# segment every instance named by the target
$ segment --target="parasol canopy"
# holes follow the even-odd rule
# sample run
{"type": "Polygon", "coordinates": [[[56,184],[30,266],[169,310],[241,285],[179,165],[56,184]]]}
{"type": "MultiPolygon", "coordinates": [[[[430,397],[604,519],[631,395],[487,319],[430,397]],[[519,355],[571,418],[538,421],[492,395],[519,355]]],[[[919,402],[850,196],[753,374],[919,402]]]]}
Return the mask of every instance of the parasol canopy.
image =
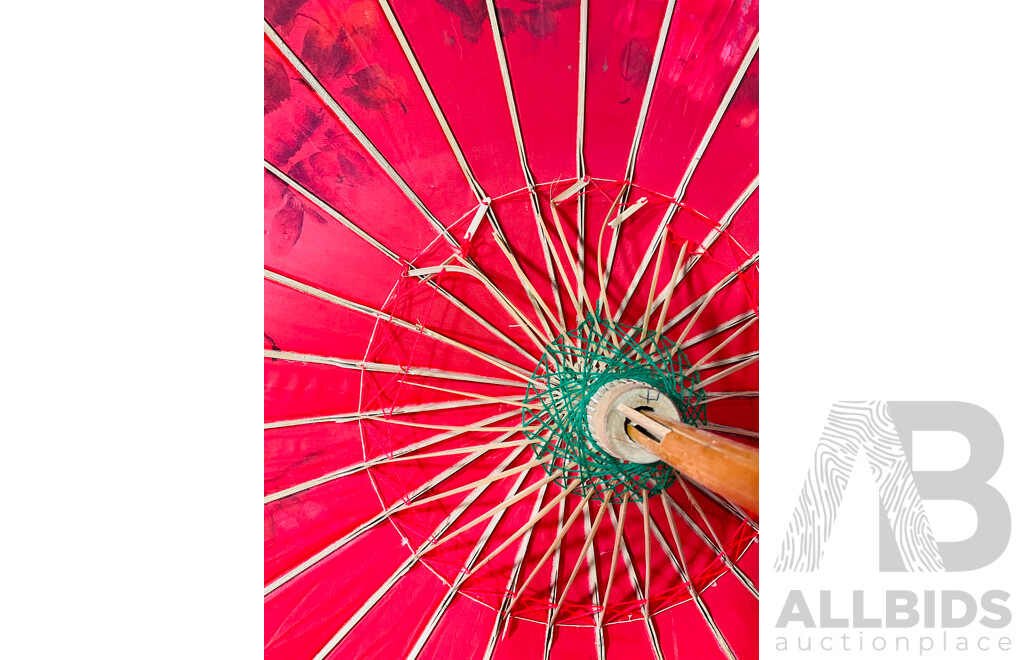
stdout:
{"type": "Polygon", "coordinates": [[[609,424],[611,398],[749,446],[758,443],[758,50],[756,2],[445,0],[414,2],[268,0],[265,7],[265,646],[267,658],[596,658],[757,657],[757,515],[629,441],[625,419],[609,424]]]}

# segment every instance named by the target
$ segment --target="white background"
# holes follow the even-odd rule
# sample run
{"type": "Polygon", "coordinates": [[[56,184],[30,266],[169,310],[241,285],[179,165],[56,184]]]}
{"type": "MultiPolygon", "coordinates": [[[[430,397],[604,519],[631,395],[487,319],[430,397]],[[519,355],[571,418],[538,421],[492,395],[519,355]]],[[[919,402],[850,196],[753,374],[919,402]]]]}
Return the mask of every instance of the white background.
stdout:
{"type": "MultiPolygon", "coordinates": [[[[819,574],[775,574],[771,568],[833,400],[961,400],[984,406],[1000,422],[1007,446],[1001,470],[991,482],[1008,500],[1015,523],[1024,520],[1022,369],[1021,249],[1024,244],[1021,205],[1022,152],[1020,34],[1024,11],[1019,3],[774,2],[762,9],[761,146],[762,323],[761,328],[761,633],[763,658],[834,657],[840,653],[775,653],[775,624],[789,589],[803,588],[815,612],[818,589],[881,591],[885,589],[964,589],[976,593],[995,588],[1008,590],[1016,621],[1002,632],[971,627],[969,634],[1009,635],[1016,653],[984,656],[1020,657],[1024,652],[1024,586],[1019,535],[1014,534],[1002,559],[984,571],[934,576],[878,573],[877,496],[865,465],[854,476],[819,574]]],[[[940,540],[958,540],[974,531],[971,510],[940,510],[926,503],[940,540]]],[[[921,459],[956,460],[956,437],[930,439],[940,446],[914,445],[921,459]]]]}
{"type": "Polygon", "coordinates": [[[259,225],[262,203],[262,44],[257,3],[218,2],[5,3],[0,51],[2,102],[1,318],[3,404],[0,553],[0,657],[11,658],[245,659],[262,657],[261,409],[262,243],[259,225]]]}
{"type": "MultiPolygon", "coordinates": [[[[261,201],[260,35],[255,4],[220,2],[57,4],[6,6],[3,54],[3,260],[3,432],[2,653],[3,657],[254,658],[261,654],[260,411],[261,244],[257,227],[261,201]]],[[[772,575],[770,567],[831,402],[836,399],[958,399],[981,404],[997,417],[1007,438],[1003,469],[993,482],[1023,517],[1022,451],[1020,266],[1022,147],[1019,48],[1023,11],[1017,3],[799,2],[776,0],[762,14],[762,500],[762,634],[768,659],[781,600],[797,578],[772,575]]],[[[866,588],[884,585],[875,568],[874,510],[868,496],[848,498],[821,574],[866,588]]],[[[1014,559],[1021,551],[1015,536],[1002,562],[975,574],[944,576],[942,585],[999,586],[1014,594],[1010,604],[1024,620],[1024,586],[1014,559]]],[[[1024,638],[1016,624],[1010,631],[1019,650],[1024,638]]]]}

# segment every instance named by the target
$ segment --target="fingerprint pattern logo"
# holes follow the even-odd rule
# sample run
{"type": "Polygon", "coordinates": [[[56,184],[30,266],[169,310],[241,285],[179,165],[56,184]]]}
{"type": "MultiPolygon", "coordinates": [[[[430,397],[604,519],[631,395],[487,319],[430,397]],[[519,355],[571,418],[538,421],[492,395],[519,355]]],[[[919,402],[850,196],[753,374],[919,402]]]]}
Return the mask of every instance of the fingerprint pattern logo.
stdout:
{"type": "Polygon", "coordinates": [[[885,401],[869,402],[836,402],[830,411],[827,424],[815,453],[814,463],[807,476],[775,564],[777,571],[805,572],[818,570],[824,551],[824,546],[832,531],[857,455],[864,449],[873,478],[879,490],[879,497],[894,533],[895,540],[906,570],[913,572],[944,571],[942,559],[900,439],[885,401]]]}

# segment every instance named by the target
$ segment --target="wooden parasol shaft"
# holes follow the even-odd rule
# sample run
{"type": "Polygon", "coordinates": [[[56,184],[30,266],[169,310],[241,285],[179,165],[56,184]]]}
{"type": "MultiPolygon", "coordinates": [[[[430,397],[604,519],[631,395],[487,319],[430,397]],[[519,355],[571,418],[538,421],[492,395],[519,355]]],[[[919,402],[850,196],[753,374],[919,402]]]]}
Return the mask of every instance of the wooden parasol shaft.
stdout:
{"type": "Polygon", "coordinates": [[[632,440],[674,467],[682,474],[735,504],[755,519],[759,518],[759,450],[737,441],[650,413],[641,412],[620,403],[618,410],[637,426],[627,426],[627,433],[632,440]]]}

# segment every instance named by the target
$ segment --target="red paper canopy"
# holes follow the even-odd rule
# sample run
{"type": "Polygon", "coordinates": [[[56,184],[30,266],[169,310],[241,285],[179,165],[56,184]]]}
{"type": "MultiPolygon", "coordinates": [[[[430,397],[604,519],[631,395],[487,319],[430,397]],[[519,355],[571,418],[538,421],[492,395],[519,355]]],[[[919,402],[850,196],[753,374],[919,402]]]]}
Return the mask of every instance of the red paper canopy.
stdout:
{"type": "Polygon", "coordinates": [[[590,347],[589,360],[605,359],[592,340],[654,342],[695,370],[657,366],[678,378],[703,411],[699,425],[756,443],[758,378],[757,3],[593,2],[300,2],[267,2],[265,58],[266,657],[271,658],[493,658],[542,656],[584,658],[756,657],[757,651],[757,524],[728,501],[672,475],[667,489],[637,489],[619,473],[595,477],[591,459],[556,457],[544,447],[582,437],[565,419],[531,417],[544,401],[562,404],[560,384],[592,362],[553,356],[553,346],[590,347]],[[551,426],[533,431],[533,418],[551,426]]]}

